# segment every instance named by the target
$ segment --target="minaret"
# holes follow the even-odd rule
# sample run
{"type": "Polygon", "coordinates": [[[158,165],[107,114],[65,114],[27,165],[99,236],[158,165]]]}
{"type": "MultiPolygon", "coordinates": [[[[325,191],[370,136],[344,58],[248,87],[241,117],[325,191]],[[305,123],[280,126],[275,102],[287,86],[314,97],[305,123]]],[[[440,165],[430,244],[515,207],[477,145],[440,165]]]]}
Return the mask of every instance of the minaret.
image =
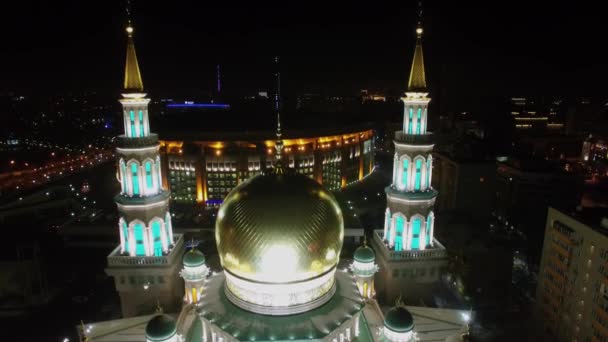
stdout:
{"type": "Polygon", "coordinates": [[[153,312],[154,302],[157,297],[166,308],[173,308],[176,294],[180,292],[174,289],[177,277],[176,263],[172,255],[173,249],[180,249],[182,245],[181,236],[174,236],[169,209],[169,192],[162,187],[161,169],[158,136],[150,132],[149,123],[148,104],[151,100],[145,95],[133,38],[134,29],[130,21],[126,28],[127,43],[123,93],[120,102],[123,108],[124,135],[116,137],[116,153],[118,165],[118,179],[121,185],[121,191],[115,198],[119,214],[118,228],[120,240],[120,246],[108,256],[108,274],[115,277],[116,289],[120,293],[123,316],[128,316],[153,312]]]}
{"type": "Polygon", "coordinates": [[[423,250],[432,247],[434,243],[433,234],[434,217],[433,210],[435,199],[438,193],[431,187],[433,142],[431,133],[427,132],[428,104],[430,100],[427,89],[424,65],[422,42],[423,29],[420,20],[416,29],[417,38],[407,90],[402,100],[404,104],[404,112],[402,130],[396,132],[394,141],[395,149],[392,184],[386,189],[387,199],[387,205],[384,229],[384,237],[390,248],[395,251],[410,250],[423,250]]]}
{"type": "Polygon", "coordinates": [[[378,271],[378,267],[375,261],[375,252],[367,244],[367,240],[365,237],[363,246],[358,247],[355,251],[353,257],[354,260],[351,269],[355,277],[356,284],[359,291],[363,298],[368,299],[375,297],[374,275],[378,271]]]}
{"type": "Polygon", "coordinates": [[[184,300],[186,303],[195,305],[199,304],[204,288],[204,281],[209,273],[209,269],[205,264],[205,259],[204,254],[200,251],[192,244],[191,250],[185,253],[183,259],[183,268],[180,274],[184,281],[185,293],[184,300]]]}

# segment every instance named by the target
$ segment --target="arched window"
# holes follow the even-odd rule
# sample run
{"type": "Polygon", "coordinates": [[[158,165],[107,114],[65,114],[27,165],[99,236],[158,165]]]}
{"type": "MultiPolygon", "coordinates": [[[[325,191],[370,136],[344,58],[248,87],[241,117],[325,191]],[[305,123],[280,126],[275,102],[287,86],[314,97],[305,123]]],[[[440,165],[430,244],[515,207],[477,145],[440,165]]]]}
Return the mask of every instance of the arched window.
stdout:
{"type": "Polygon", "coordinates": [[[421,108],[418,108],[417,113],[417,119],[416,134],[420,134],[421,132],[421,108]]]}
{"type": "Polygon", "coordinates": [[[152,189],[153,187],[152,170],[152,166],[150,161],[146,161],[145,165],[146,185],[148,189],[152,189]]]}
{"type": "Polygon", "coordinates": [[[165,229],[167,237],[167,240],[169,245],[173,244],[172,234],[171,217],[170,213],[168,212],[167,211],[165,218],[165,229]]]}
{"type": "Polygon", "coordinates": [[[161,225],[160,220],[155,220],[152,224],[153,246],[154,256],[162,256],[162,251],[161,230],[161,225]]]}
{"type": "Polygon", "coordinates": [[[135,115],[133,110],[131,110],[129,111],[130,121],[130,132],[131,132],[130,136],[132,137],[136,137],[136,130],[135,119],[135,115]]]}
{"type": "Polygon", "coordinates": [[[422,159],[417,159],[415,162],[415,177],[414,190],[418,191],[421,190],[421,183],[422,159]]]}
{"type": "Polygon", "coordinates": [[[431,237],[433,222],[433,215],[434,214],[430,213],[427,218],[426,233],[426,246],[430,246],[432,241],[431,242],[431,237]]]}
{"type": "Polygon", "coordinates": [[[402,239],[404,228],[404,220],[403,216],[397,214],[396,219],[396,224],[395,247],[395,251],[402,251],[403,249],[403,237],[402,239]]]}
{"type": "Polygon", "coordinates": [[[386,210],[385,218],[384,237],[385,240],[388,240],[390,235],[390,218],[391,220],[390,214],[390,210],[388,207],[386,210]]]}
{"type": "Polygon", "coordinates": [[[123,193],[128,192],[127,179],[127,175],[126,166],[124,160],[121,159],[120,162],[120,171],[122,190],[123,193]]]}
{"type": "Polygon", "coordinates": [[[143,224],[139,223],[135,223],[134,226],[135,249],[136,249],[135,254],[138,256],[144,256],[145,254],[144,241],[144,229],[143,224]]]}
{"type": "Polygon", "coordinates": [[[123,234],[124,246],[124,251],[127,253],[129,253],[129,232],[127,223],[123,220],[121,220],[122,225],[121,228],[121,234],[123,234]]]}
{"type": "Polygon", "coordinates": [[[408,128],[408,134],[412,134],[413,128],[413,110],[410,106],[409,111],[408,128]]]}
{"type": "Polygon", "coordinates": [[[403,187],[403,188],[407,189],[408,185],[408,175],[409,161],[408,159],[404,159],[403,161],[402,176],[401,180],[403,187]]]}
{"type": "Polygon", "coordinates": [[[143,115],[143,111],[141,110],[138,111],[139,121],[139,125],[140,137],[143,137],[144,135],[144,130],[143,115]]]}
{"type": "Polygon", "coordinates": [[[411,248],[412,250],[416,250],[420,249],[420,240],[421,222],[421,218],[419,217],[415,217],[412,221],[412,233],[411,248]]]}
{"type": "Polygon", "coordinates": [[[159,192],[162,188],[162,181],[161,172],[160,157],[157,156],[155,165],[157,169],[156,179],[157,179],[158,186],[159,192]]]}
{"type": "Polygon", "coordinates": [[[138,167],[137,163],[133,162],[132,164],[131,162],[131,172],[133,188],[133,195],[140,195],[139,183],[138,174],[138,167]]]}

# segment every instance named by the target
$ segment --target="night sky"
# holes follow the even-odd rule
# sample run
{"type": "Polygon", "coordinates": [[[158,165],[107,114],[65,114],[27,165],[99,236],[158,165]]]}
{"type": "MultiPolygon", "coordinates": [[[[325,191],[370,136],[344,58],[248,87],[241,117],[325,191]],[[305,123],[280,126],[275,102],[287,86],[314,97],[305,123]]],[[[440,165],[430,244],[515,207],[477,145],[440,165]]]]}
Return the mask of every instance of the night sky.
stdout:
{"type": "MultiPolygon", "coordinates": [[[[145,86],[150,92],[158,94],[178,94],[182,89],[212,89],[216,63],[222,63],[225,90],[249,90],[268,87],[272,56],[278,54],[282,56],[284,84],[296,90],[323,90],[349,92],[364,88],[402,91],[406,84],[414,41],[416,17],[416,1],[403,1],[400,8],[389,2],[345,3],[341,6],[301,2],[274,8],[256,1],[245,7],[223,7],[203,1],[134,1],[133,6],[136,44],[145,86]]],[[[607,42],[604,11],[588,2],[560,1],[547,2],[527,1],[480,2],[454,1],[426,1],[424,5],[425,57],[432,92],[441,89],[454,97],[473,98],[478,95],[535,93],[567,95],[598,95],[604,90],[608,69],[604,46],[607,42]]],[[[4,4],[0,22],[3,45],[0,51],[0,90],[15,90],[55,93],[67,90],[99,89],[116,92],[121,85],[125,43],[124,26],[125,20],[124,1],[21,1],[17,4],[4,4]]]]}

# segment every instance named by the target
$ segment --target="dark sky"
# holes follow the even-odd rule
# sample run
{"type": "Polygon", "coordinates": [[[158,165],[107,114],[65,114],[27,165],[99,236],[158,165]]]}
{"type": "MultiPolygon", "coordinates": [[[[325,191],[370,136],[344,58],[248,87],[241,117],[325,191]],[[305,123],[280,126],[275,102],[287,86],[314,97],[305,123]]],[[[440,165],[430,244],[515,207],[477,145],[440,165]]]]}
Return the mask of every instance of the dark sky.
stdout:
{"type": "MultiPolygon", "coordinates": [[[[271,57],[276,54],[282,55],[284,81],[297,89],[334,89],[354,90],[363,88],[402,89],[406,84],[413,47],[416,16],[416,1],[400,1],[401,7],[389,2],[345,2],[340,6],[323,3],[295,2],[274,8],[257,1],[244,8],[236,3],[224,7],[204,1],[133,1],[133,14],[136,30],[136,45],[146,88],[152,92],[169,93],[191,88],[208,89],[214,84],[215,63],[222,63],[225,89],[259,88],[267,86],[271,57]]],[[[568,95],[601,94],[608,76],[607,58],[604,47],[608,42],[604,11],[591,1],[484,1],[425,1],[425,57],[432,90],[442,89],[455,96],[473,97],[479,94],[555,93],[568,95]]],[[[33,1],[23,0],[15,4],[4,4],[0,18],[0,29],[3,44],[0,50],[0,90],[16,89],[49,93],[67,90],[100,89],[111,91],[120,87],[125,44],[124,27],[124,1],[33,1]]]]}

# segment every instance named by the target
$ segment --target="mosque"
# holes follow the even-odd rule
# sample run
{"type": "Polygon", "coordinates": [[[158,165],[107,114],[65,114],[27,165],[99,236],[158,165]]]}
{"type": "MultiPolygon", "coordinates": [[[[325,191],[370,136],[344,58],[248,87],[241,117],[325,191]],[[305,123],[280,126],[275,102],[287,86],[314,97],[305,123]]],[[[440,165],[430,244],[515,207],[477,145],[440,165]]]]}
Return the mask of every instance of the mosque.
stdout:
{"type": "MultiPolygon", "coordinates": [[[[298,173],[284,164],[283,145],[279,113],[277,109],[276,163],[272,167],[240,184],[229,193],[219,209],[215,231],[216,244],[223,271],[213,272],[208,268],[204,254],[194,247],[184,252],[183,236],[173,233],[167,192],[162,186],[158,152],[158,138],[150,132],[146,98],[135,52],[133,25],[127,25],[127,56],[123,99],[125,134],[117,138],[118,179],[121,184],[121,193],[115,197],[119,212],[120,245],[108,256],[107,273],[114,278],[125,318],[111,321],[83,324],[78,328],[82,341],[212,342],[309,340],[339,342],[352,341],[461,341],[469,339],[468,324],[471,313],[455,310],[406,306],[399,300],[391,308],[381,308],[375,298],[374,278],[379,269],[374,251],[366,242],[355,251],[349,268],[338,264],[344,237],[344,223],[341,209],[332,194],[315,180],[298,173]]],[[[432,245],[432,240],[422,234],[420,240],[432,245]]],[[[417,30],[419,40],[423,29],[420,25],[417,30]]]]}

